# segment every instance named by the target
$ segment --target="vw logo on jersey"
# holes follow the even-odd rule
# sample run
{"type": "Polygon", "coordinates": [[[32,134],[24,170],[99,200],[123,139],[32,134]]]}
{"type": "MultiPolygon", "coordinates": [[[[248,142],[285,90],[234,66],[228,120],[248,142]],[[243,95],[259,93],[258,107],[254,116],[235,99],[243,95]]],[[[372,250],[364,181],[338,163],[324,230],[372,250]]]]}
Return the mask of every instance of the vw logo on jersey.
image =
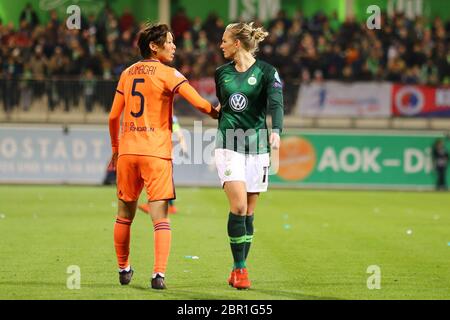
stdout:
{"type": "Polygon", "coordinates": [[[230,96],[229,101],[230,106],[232,109],[233,110],[237,112],[241,112],[246,109],[246,108],[248,104],[248,100],[246,96],[244,94],[240,93],[235,93],[230,96]]]}

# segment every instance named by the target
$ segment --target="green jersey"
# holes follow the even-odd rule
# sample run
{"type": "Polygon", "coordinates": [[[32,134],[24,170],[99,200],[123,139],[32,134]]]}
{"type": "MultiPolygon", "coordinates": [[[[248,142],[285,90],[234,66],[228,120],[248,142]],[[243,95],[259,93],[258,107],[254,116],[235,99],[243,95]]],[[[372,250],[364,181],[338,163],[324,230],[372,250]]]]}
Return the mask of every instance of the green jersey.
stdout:
{"type": "Polygon", "coordinates": [[[238,72],[235,68],[235,63],[231,62],[216,69],[215,77],[216,93],[221,106],[218,129],[216,140],[216,148],[228,149],[247,154],[258,154],[270,152],[269,135],[266,120],[266,115],[269,110],[272,117],[272,131],[282,132],[284,110],[283,103],[282,85],[278,73],[274,67],[260,60],[256,61],[246,72],[238,72]]]}

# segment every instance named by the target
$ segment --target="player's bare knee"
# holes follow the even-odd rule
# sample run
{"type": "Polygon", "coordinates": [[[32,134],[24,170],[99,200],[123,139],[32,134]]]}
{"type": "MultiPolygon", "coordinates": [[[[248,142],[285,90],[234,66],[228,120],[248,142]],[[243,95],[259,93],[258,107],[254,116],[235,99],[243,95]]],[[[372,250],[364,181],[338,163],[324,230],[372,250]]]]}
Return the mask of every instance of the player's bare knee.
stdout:
{"type": "Polygon", "coordinates": [[[129,220],[133,220],[134,218],[134,214],[131,214],[130,212],[119,210],[118,213],[118,217],[123,218],[129,220]]]}
{"type": "Polygon", "coordinates": [[[168,214],[168,201],[166,200],[160,200],[158,201],[149,201],[149,208],[153,222],[158,220],[167,218],[168,214]]]}
{"type": "Polygon", "coordinates": [[[165,219],[168,218],[168,213],[166,212],[154,212],[156,213],[151,213],[151,217],[153,222],[157,221],[161,219],[165,219]]]}
{"type": "Polygon", "coordinates": [[[130,202],[126,202],[122,200],[119,200],[118,203],[118,216],[129,220],[133,220],[135,215],[136,207],[136,202],[134,201],[130,202]]]}
{"type": "Polygon", "coordinates": [[[246,215],[247,211],[247,204],[245,203],[237,203],[239,204],[234,204],[231,211],[235,214],[238,215],[242,216],[246,215]]]}
{"type": "Polygon", "coordinates": [[[246,215],[249,216],[249,215],[253,215],[253,214],[255,210],[255,206],[247,205],[246,215]]]}

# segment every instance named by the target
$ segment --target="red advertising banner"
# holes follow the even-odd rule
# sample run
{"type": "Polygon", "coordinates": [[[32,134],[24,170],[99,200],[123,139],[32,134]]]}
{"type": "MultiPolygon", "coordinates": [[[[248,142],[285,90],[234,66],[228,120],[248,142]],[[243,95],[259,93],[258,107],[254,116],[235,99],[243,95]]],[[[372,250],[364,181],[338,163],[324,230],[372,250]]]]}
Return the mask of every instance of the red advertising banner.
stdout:
{"type": "Polygon", "coordinates": [[[392,112],[393,116],[427,117],[450,117],[450,87],[436,87],[420,85],[406,85],[394,84],[392,88],[392,112]]]}

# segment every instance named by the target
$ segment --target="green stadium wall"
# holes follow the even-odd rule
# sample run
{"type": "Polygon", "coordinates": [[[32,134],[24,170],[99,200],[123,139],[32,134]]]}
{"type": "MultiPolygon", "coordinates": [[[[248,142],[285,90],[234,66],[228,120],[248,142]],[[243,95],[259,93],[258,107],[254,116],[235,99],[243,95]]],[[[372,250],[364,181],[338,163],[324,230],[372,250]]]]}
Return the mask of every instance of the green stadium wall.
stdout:
{"type": "MultiPolygon", "coordinates": [[[[422,12],[425,17],[432,19],[437,16],[439,16],[444,20],[450,20],[450,1],[444,0],[422,0],[422,12]]],[[[379,6],[382,11],[387,11],[388,4],[388,0],[354,0],[353,10],[358,21],[362,21],[366,20],[370,16],[366,12],[367,8],[371,5],[375,5],[379,6]]],[[[396,3],[394,1],[394,6],[396,3]]]]}
{"type": "MultiPolygon", "coordinates": [[[[230,11],[235,11],[239,17],[243,14],[249,16],[253,13],[257,16],[261,5],[272,13],[264,15],[268,21],[269,17],[275,15],[278,7],[285,10],[290,18],[297,10],[301,10],[307,16],[311,16],[320,10],[329,15],[336,11],[341,22],[345,17],[345,0],[224,0],[171,0],[171,10],[172,14],[180,7],[184,7],[191,18],[198,16],[204,20],[210,12],[215,12],[226,24],[233,20],[230,11]],[[236,10],[230,10],[234,3],[236,10]]],[[[20,13],[27,3],[31,2],[41,21],[45,23],[49,20],[49,5],[56,8],[61,20],[68,16],[66,10],[69,5],[76,4],[80,6],[83,15],[94,14],[101,14],[106,2],[110,4],[114,11],[119,15],[126,8],[130,8],[138,21],[158,21],[158,0],[111,0],[107,1],[89,0],[70,1],[66,0],[19,0],[11,1],[1,0],[0,5],[0,17],[5,25],[11,21],[17,28],[19,20],[20,13]]],[[[450,1],[434,0],[423,0],[423,14],[430,19],[439,16],[446,20],[450,20],[450,1]]],[[[370,16],[366,12],[368,5],[378,5],[382,11],[387,9],[388,0],[353,0],[353,10],[358,21],[365,21],[370,16]]]]}
{"type": "Polygon", "coordinates": [[[261,6],[267,9],[262,11],[270,11],[270,15],[268,14],[261,16],[267,18],[262,22],[266,22],[278,12],[277,8],[282,9],[286,12],[288,17],[292,17],[297,10],[301,10],[306,16],[311,16],[321,10],[326,14],[331,15],[335,10],[342,21],[345,14],[345,0],[321,0],[317,1],[303,0],[230,0],[226,1],[220,0],[198,0],[194,1],[188,0],[174,0],[172,3],[172,15],[178,8],[183,7],[189,16],[193,18],[197,16],[204,20],[212,10],[226,23],[235,20],[232,12],[237,13],[237,17],[244,16],[258,16],[261,6]]]}

